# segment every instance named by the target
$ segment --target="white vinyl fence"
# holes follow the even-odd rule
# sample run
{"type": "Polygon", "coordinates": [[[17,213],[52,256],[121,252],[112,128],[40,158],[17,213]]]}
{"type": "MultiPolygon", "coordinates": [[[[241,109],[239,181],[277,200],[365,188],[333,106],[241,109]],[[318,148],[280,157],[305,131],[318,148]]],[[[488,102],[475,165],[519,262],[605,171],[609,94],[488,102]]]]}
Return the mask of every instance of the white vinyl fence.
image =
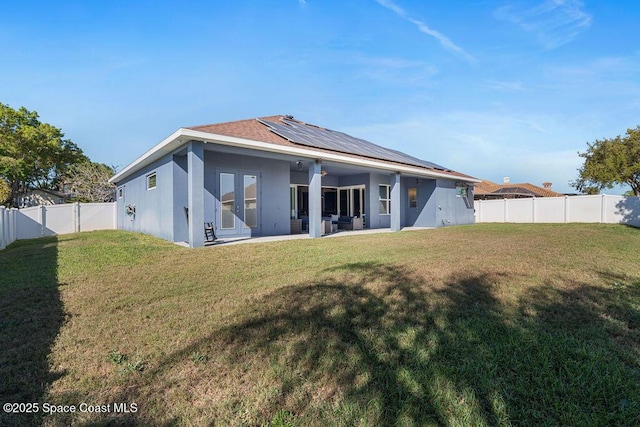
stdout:
{"type": "Polygon", "coordinates": [[[38,206],[21,209],[9,209],[0,206],[0,251],[16,240],[48,236],[76,232],[109,229],[116,229],[116,203],[76,203],[58,205],[38,206]]]}
{"type": "Polygon", "coordinates": [[[568,223],[572,222],[581,223],[620,223],[640,227],[640,198],[605,195],[593,195],[591,196],[571,196],[547,198],[531,198],[488,200],[479,200],[474,202],[476,223],[496,222],[503,223],[568,223]]]}

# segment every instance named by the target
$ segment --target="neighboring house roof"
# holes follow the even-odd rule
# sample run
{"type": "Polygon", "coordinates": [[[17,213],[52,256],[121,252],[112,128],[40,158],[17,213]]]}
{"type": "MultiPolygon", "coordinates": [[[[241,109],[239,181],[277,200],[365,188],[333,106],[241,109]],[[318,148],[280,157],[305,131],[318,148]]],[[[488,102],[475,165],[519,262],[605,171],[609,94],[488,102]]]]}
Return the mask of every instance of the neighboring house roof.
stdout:
{"type": "Polygon", "coordinates": [[[326,160],[387,169],[427,176],[455,179],[467,182],[480,182],[476,178],[421,160],[398,151],[379,146],[368,141],[353,137],[349,135],[296,120],[291,116],[278,115],[251,119],[182,128],[157,145],[113,177],[109,182],[117,182],[134,172],[178,148],[189,140],[202,140],[206,142],[287,154],[309,158],[319,158],[326,160]]]}
{"type": "Polygon", "coordinates": [[[483,181],[474,185],[474,198],[505,198],[528,197],[559,197],[564,195],[554,191],[549,188],[540,187],[529,183],[505,184],[499,184],[486,180],[481,180],[483,181]]]}
{"type": "Polygon", "coordinates": [[[69,196],[68,194],[55,190],[43,189],[38,188],[34,189],[30,189],[19,197],[19,204],[24,207],[42,205],[51,205],[64,203],[69,196]]]}
{"type": "Polygon", "coordinates": [[[479,194],[488,194],[500,188],[500,185],[487,180],[483,180],[479,183],[474,184],[474,194],[478,195],[479,194]]]}
{"type": "Polygon", "coordinates": [[[65,198],[69,197],[69,194],[62,191],[46,189],[39,188],[28,190],[31,192],[40,192],[48,194],[57,197],[61,198],[65,198]]]}

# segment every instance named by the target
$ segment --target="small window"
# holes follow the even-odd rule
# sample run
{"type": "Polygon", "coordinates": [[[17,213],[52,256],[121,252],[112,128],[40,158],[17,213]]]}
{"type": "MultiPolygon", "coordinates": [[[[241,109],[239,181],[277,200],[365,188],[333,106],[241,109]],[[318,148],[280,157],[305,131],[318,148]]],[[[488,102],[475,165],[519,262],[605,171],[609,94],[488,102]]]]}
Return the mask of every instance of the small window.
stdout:
{"type": "Polygon", "coordinates": [[[408,188],[408,192],[409,208],[417,208],[417,189],[415,188],[408,188]]]}
{"type": "Polygon", "coordinates": [[[382,184],[384,185],[379,185],[379,213],[382,215],[389,215],[390,213],[391,202],[390,197],[390,185],[386,185],[382,184]]]}
{"type": "Polygon", "coordinates": [[[118,188],[118,198],[120,199],[124,197],[124,188],[123,186],[118,188]]]}
{"type": "Polygon", "coordinates": [[[456,184],[456,197],[460,197],[464,200],[465,204],[468,209],[472,209],[473,207],[473,197],[469,197],[471,192],[469,187],[468,185],[460,184],[456,184]]]}
{"type": "Polygon", "coordinates": [[[147,175],[147,189],[150,190],[156,188],[157,180],[157,176],[155,172],[154,173],[147,175]]]}

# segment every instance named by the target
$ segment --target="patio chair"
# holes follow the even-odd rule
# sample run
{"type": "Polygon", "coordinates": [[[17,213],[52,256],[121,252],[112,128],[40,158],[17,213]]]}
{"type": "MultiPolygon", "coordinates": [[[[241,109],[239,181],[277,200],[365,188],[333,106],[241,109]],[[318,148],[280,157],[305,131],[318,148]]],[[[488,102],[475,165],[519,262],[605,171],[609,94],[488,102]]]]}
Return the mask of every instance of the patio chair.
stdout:
{"type": "Polygon", "coordinates": [[[214,227],[214,223],[212,222],[206,222],[205,225],[204,229],[205,233],[205,242],[209,243],[210,242],[214,242],[217,238],[215,235],[214,227]]]}
{"type": "MultiPolygon", "coordinates": [[[[214,223],[212,222],[205,222],[204,227],[204,229],[205,243],[209,243],[213,242],[218,239],[217,238],[215,234],[214,227],[214,223]]],[[[187,207],[184,207],[184,211],[187,222],[187,225],[189,222],[189,212],[187,207]]]]}

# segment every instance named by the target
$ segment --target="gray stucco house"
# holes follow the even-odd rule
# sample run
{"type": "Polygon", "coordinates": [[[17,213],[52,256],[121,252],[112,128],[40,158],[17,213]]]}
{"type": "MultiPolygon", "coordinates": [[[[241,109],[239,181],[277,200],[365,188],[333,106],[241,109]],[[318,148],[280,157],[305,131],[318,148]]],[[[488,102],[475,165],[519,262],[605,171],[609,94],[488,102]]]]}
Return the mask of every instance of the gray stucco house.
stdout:
{"type": "Polygon", "coordinates": [[[408,226],[434,227],[474,223],[473,184],[481,180],[349,135],[299,121],[290,116],[271,116],[260,118],[179,129],[110,179],[117,187],[118,228],[151,234],[174,242],[188,242],[191,247],[204,246],[204,223],[214,223],[216,237],[239,237],[281,235],[304,230],[313,238],[333,230],[327,224],[352,221],[353,228],[390,228],[393,232],[408,226]]]}

